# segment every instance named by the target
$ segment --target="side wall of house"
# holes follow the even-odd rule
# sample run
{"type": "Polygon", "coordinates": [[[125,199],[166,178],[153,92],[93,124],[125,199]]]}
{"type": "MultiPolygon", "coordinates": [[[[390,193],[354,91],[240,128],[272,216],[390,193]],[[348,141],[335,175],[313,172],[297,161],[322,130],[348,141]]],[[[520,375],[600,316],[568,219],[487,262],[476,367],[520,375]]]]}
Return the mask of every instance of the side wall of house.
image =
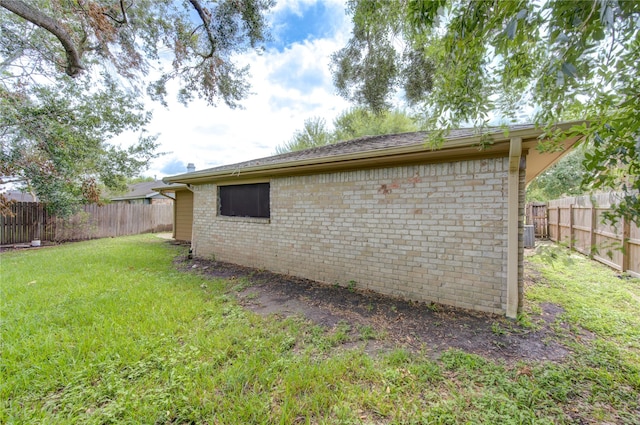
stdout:
{"type": "Polygon", "coordinates": [[[194,187],[194,255],[299,276],[326,283],[347,285],[354,281],[357,288],[366,288],[382,293],[420,301],[430,301],[489,312],[504,313],[506,306],[507,218],[507,157],[442,163],[278,178],[270,179],[271,219],[255,219],[223,217],[217,215],[217,187],[214,183],[194,187]]]}
{"type": "Polygon", "coordinates": [[[193,195],[191,191],[187,190],[183,190],[181,191],[176,191],[175,196],[175,209],[174,238],[177,240],[186,241],[190,241],[192,236],[193,206],[193,195]]]}

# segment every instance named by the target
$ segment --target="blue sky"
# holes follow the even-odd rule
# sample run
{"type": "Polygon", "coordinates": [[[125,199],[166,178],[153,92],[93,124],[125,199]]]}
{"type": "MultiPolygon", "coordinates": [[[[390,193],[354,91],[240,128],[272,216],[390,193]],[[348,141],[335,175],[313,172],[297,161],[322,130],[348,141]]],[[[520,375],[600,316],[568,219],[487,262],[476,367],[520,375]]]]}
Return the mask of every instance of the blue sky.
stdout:
{"type": "Polygon", "coordinates": [[[281,50],[294,43],[321,38],[331,38],[336,28],[333,24],[336,17],[344,13],[343,8],[320,1],[313,3],[300,3],[297,8],[285,8],[276,12],[273,17],[274,20],[272,28],[273,41],[267,46],[281,50]]]}
{"type": "Polygon", "coordinates": [[[272,29],[272,40],[267,44],[265,53],[248,52],[237,57],[237,64],[250,66],[252,94],[242,102],[243,109],[231,110],[223,104],[212,108],[197,100],[185,107],[170,99],[168,108],[150,103],[154,111],[154,117],[149,129],[151,133],[159,133],[160,151],[170,153],[155,160],[145,175],[159,177],[186,172],[186,163],[193,162],[198,170],[272,155],[276,146],[288,140],[296,130],[302,127],[305,119],[314,116],[324,117],[329,124],[340,113],[351,105],[335,94],[329,67],[330,55],[342,47],[348,39],[351,27],[349,19],[345,14],[345,3],[341,0],[279,0],[269,17],[272,29]]]}

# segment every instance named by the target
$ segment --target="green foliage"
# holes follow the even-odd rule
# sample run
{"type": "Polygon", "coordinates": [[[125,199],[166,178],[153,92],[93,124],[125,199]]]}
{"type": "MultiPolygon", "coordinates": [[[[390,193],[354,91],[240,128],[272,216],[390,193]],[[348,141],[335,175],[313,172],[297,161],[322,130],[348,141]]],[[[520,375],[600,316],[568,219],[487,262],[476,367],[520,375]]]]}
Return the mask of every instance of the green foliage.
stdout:
{"type": "Polygon", "coordinates": [[[405,112],[400,110],[385,110],[378,113],[373,112],[364,108],[354,108],[345,111],[334,120],[334,138],[338,141],[343,141],[365,136],[370,136],[417,131],[418,127],[414,118],[410,116],[405,112]]]}
{"type": "Polygon", "coordinates": [[[553,268],[561,264],[566,267],[572,264],[574,260],[573,255],[569,248],[568,244],[560,243],[557,244],[549,243],[538,245],[536,251],[537,259],[544,262],[553,268]]]}
{"type": "Polygon", "coordinates": [[[313,117],[305,120],[303,129],[296,131],[290,140],[282,145],[276,147],[276,154],[280,154],[307,149],[310,148],[324,146],[334,142],[333,136],[326,127],[326,121],[320,117],[313,117]]]}
{"type": "Polygon", "coordinates": [[[328,130],[324,119],[316,117],[305,120],[304,129],[296,131],[292,139],[276,148],[277,154],[317,147],[365,136],[371,136],[415,131],[419,130],[415,119],[402,110],[386,110],[376,113],[364,108],[353,108],[343,112],[334,121],[334,132],[328,130]]]}
{"type": "Polygon", "coordinates": [[[365,0],[351,0],[348,7],[353,23],[352,37],[344,48],[332,56],[334,79],[339,92],[348,99],[377,110],[386,108],[397,89],[403,88],[408,101],[423,105],[428,128],[444,130],[470,123],[481,129],[495,116],[515,120],[533,110],[535,123],[546,129],[551,143],[540,143],[540,149],[556,149],[559,141],[569,137],[581,137],[593,145],[593,151],[585,155],[582,186],[590,190],[612,190],[625,192],[625,197],[615,213],[638,223],[640,216],[640,122],[637,118],[640,107],[640,81],[637,77],[640,35],[640,4],[636,1],[532,1],[419,0],[403,2],[372,2],[365,0]],[[553,128],[555,123],[570,119],[583,119],[590,124],[576,125],[566,131],[553,128]]]}
{"type": "Polygon", "coordinates": [[[526,195],[527,202],[534,201],[544,202],[561,198],[565,196],[575,196],[585,194],[585,189],[582,185],[582,178],[587,171],[583,165],[585,154],[583,147],[580,147],[568,153],[555,164],[533,180],[528,186],[526,195]]]}
{"type": "Polygon", "coordinates": [[[0,3],[0,20],[2,24],[2,36],[0,40],[0,53],[2,57],[3,79],[10,77],[28,81],[33,74],[56,78],[63,72],[73,77],[92,72],[116,73],[140,89],[148,80],[149,70],[159,71],[159,77],[148,85],[148,94],[162,102],[166,94],[166,84],[175,79],[180,85],[179,100],[187,102],[197,96],[214,105],[221,99],[231,107],[238,106],[238,101],[248,94],[247,68],[236,66],[232,59],[233,54],[252,48],[259,48],[268,35],[265,14],[274,3],[270,0],[227,0],[219,1],[197,0],[178,2],[171,0],[143,0],[128,3],[99,0],[81,3],[56,0],[38,0],[28,2],[8,1],[0,3]],[[44,27],[42,22],[56,25],[60,28],[44,27]]]}
{"type": "Polygon", "coordinates": [[[45,203],[50,210],[62,216],[71,214],[76,206],[84,202],[97,202],[100,197],[99,183],[110,190],[124,190],[126,179],[135,175],[145,168],[151,159],[157,157],[155,136],[147,136],[142,132],[138,142],[128,148],[121,148],[108,143],[111,138],[126,130],[141,131],[151,117],[141,111],[142,107],[132,94],[123,92],[112,83],[100,91],[93,91],[63,76],[56,84],[32,86],[19,92],[11,92],[0,86],[0,106],[3,112],[0,116],[0,174],[24,185],[27,189],[36,193],[41,202],[45,203]]]}
{"type": "Polygon", "coordinates": [[[127,179],[127,183],[128,185],[155,181],[156,180],[152,177],[140,176],[137,176],[127,179]]]}
{"type": "MultiPolygon", "coordinates": [[[[116,191],[123,188],[127,179],[139,174],[156,155],[155,138],[143,134],[150,117],[139,100],[144,89],[153,99],[165,103],[168,82],[175,81],[179,87],[178,98],[184,104],[198,96],[213,106],[221,100],[235,108],[248,93],[247,68],[237,66],[232,59],[235,53],[260,47],[267,37],[265,13],[274,3],[270,0],[245,0],[203,1],[143,0],[130,2],[103,0],[76,2],[57,0],[0,0],[0,164],[1,184],[16,181],[37,195],[53,213],[68,215],[79,203],[99,201],[101,186],[116,191]],[[110,139],[128,131],[139,132],[142,136],[131,147],[124,149],[110,143],[110,139]],[[151,69],[155,79],[149,83],[151,69]]],[[[6,200],[0,193],[0,210],[6,205],[6,200]]]]}
{"type": "Polygon", "coordinates": [[[493,322],[491,326],[492,333],[496,335],[504,335],[508,333],[508,331],[503,328],[500,323],[496,322],[493,322]]]}

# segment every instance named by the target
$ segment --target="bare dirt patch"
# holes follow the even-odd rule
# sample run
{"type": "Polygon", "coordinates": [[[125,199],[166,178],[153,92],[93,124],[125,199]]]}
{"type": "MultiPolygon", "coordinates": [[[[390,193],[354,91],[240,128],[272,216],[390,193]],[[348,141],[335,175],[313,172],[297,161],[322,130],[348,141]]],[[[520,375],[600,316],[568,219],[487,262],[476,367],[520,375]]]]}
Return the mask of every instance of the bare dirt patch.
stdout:
{"type": "MultiPolygon", "coordinates": [[[[176,260],[177,267],[183,270],[194,271],[213,278],[224,278],[240,282],[233,291],[242,305],[258,314],[284,316],[300,315],[330,331],[337,326],[347,324],[350,329],[350,340],[344,344],[348,347],[358,343],[365,344],[365,352],[376,354],[400,347],[415,351],[423,351],[434,357],[451,348],[458,349],[490,358],[512,361],[525,360],[548,361],[559,361],[569,354],[569,350],[561,341],[571,337],[561,320],[562,308],[549,302],[541,304],[537,314],[529,314],[534,326],[525,327],[514,321],[498,315],[476,312],[442,305],[408,301],[358,289],[323,284],[301,278],[277,274],[226,263],[202,260],[189,260],[183,257],[176,260]],[[363,338],[363,329],[375,337],[363,338]],[[560,334],[554,329],[562,329],[560,334]]],[[[526,285],[536,284],[528,275],[526,285]]]]}

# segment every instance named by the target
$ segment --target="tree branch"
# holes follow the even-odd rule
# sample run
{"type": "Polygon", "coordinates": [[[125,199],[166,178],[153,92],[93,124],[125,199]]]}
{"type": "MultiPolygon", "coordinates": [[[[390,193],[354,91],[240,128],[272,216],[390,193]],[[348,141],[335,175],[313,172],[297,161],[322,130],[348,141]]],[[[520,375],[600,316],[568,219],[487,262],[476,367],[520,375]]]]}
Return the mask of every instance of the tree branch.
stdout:
{"type": "Polygon", "coordinates": [[[112,20],[121,25],[124,25],[128,23],[128,20],[126,12],[128,10],[125,8],[123,0],[120,0],[119,5],[120,3],[120,8],[123,18],[119,19],[106,12],[103,12],[104,15],[108,17],[112,20]]]}
{"type": "Polygon", "coordinates": [[[3,70],[8,67],[17,59],[22,56],[23,52],[23,49],[21,49],[13,52],[13,54],[8,55],[4,61],[0,63],[0,70],[3,70]]]}
{"type": "Polygon", "coordinates": [[[81,73],[84,69],[81,62],[81,55],[75,45],[70,34],[55,20],[19,0],[0,0],[0,6],[1,6],[37,26],[41,27],[55,36],[61,43],[65,51],[67,60],[67,64],[65,71],[69,76],[73,77],[81,73]]]}
{"type": "Polygon", "coordinates": [[[205,57],[208,58],[213,57],[215,50],[216,44],[217,44],[214,36],[209,26],[210,24],[210,18],[200,4],[198,0],[190,0],[190,2],[194,8],[197,12],[204,25],[203,25],[210,43],[211,47],[210,53],[205,57]]]}
{"type": "Polygon", "coordinates": [[[126,14],[126,9],[124,6],[124,1],[122,0],[120,0],[120,7],[123,18],[122,23],[124,24],[128,23],[127,12],[126,14]]]}

